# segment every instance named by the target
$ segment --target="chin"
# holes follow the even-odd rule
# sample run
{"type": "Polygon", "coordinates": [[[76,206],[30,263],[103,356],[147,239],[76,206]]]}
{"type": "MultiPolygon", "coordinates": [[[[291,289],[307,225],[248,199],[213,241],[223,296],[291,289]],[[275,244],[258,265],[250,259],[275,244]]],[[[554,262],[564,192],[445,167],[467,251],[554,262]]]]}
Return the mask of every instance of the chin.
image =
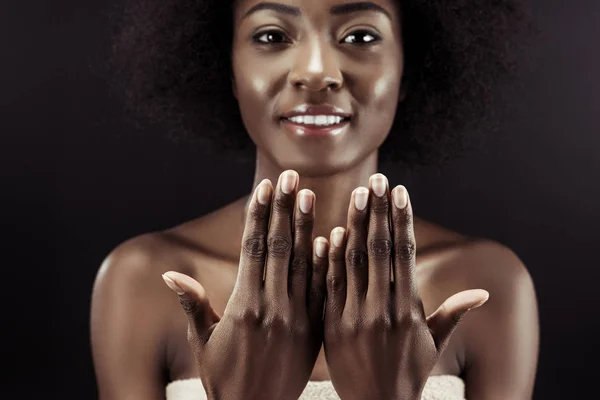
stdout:
{"type": "Polygon", "coordinates": [[[351,168],[361,161],[362,157],[358,153],[353,157],[351,152],[347,151],[342,152],[338,151],[330,151],[325,154],[318,152],[314,152],[311,154],[296,153],[291,157],[274,157],[283,170],[290,169],[297,171],[300,176],[309,177],[319,177],[333,175],[347,170],[351,168]]]}

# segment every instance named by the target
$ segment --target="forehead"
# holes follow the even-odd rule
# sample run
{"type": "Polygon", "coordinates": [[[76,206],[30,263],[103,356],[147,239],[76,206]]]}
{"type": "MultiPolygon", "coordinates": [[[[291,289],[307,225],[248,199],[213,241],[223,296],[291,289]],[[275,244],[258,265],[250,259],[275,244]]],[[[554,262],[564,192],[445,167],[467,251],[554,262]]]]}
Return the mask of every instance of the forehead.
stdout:
{"type": "Polygon", "coordinates": [[[396,9],[398,0],[235,0],[233,5],[234,7],[235,19],[239,21],[250,14],[257,14],[261,12],[266,12],[291,16],[315,16],[338,15],[346,15],[369,12],[375,12],[384,15],[391,19],[395,19],[396,9]]]}

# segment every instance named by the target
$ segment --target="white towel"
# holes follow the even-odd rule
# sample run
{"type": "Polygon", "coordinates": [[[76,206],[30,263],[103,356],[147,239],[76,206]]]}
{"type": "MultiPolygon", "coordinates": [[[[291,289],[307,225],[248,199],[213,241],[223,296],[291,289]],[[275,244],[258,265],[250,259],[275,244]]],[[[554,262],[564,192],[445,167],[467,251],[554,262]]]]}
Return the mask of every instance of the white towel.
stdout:
{"type": "MultiPolygon", "coordinates": [[[[451,375],[436,375],[429,378],[424,389],[422,396],[422,400],[465,400],[465,388],[464,383],[461,378],[451,375]]],[[[166,400],[207,400],[206,395],[200,378],[191,378],[193,379],[177,380],[169,383],[166,388],[166,400]]],[[[309,381],[299,400],[340,400],[332,385],[331,381],[309,381]]]]}

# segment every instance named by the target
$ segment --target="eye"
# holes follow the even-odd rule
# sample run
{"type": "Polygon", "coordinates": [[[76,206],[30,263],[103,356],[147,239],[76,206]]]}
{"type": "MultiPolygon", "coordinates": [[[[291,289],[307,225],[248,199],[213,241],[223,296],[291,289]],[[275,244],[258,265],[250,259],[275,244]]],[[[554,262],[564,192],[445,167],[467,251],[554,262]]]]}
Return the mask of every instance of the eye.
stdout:
{"type": "Polygon", "coordinates": [[[370,31],[366,30],[356,30],[351,33],[345,37],[342,41],[343,43],[363,45],[367,45],[375,43],[380,41],[382,39],[378,35],[370,31]]]}
{"type": "Polygon", "coordinates": [[[263,31],[256,34],[252,37],[253,41],[260,44],[275,44],[290,43],[290,41],[284,33],[278,30],[269,30],[267,31],[263,31]]]}

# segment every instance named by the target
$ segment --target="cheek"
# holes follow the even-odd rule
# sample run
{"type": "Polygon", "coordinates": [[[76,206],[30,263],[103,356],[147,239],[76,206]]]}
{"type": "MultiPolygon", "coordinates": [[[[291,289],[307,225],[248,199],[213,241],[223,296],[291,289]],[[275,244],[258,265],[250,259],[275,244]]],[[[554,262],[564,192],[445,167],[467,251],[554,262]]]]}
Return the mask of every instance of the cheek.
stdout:
{"type": "Polygon", "coordinates": [[[269,93],[269,86],[271,82],[266,75],[254,66],[247,66],[249,67],[235,71],[235,87],[241,115],[246,129],[255,142],[260,139],[255,135],[261,131],[260,126],[268,121],[272,114],[268,106],[272,103],[269,93]]]}
{"type": "Polygon", "coordinates": [[[378,132],[377,136],[386,136],[394,121],[400,90],[401,74],[396,71],[384,71],[377,78],[369,82],[368,87],[364,88],[365,98],[363,103],[365,120],[371,128],[378,132]]]}
{"type": "Polygon", "coordinates": [[[382,112],[395,112],[400,89],[402,70],[402,66],[394,68],[386,67],[380,72],[375,80],[370,83],[368,90],[372,100],[371,105],[382,112]]]}

